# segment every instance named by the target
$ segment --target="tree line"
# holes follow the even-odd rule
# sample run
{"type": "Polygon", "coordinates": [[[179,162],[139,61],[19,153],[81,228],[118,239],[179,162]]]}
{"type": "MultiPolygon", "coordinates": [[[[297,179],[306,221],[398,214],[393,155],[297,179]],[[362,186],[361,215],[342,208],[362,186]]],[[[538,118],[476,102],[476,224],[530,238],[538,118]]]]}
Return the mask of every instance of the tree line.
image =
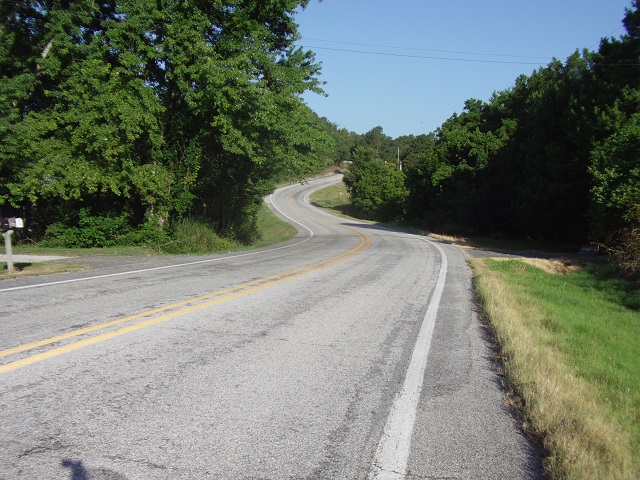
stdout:
{"type": "Polygon", "coordinates": [[[0,205],[24,208],[33,239],[61,236],[80,225],[101,233],[87,243],[100,246],[99,238],[113,237],[116,231],[138,242],[170,231],[171,225],[185,218],[197,218],[224,234],[248,243],[256,236],[255,219],[262,197],[271,192],[277,180],[304,176],[325,166],[336,148],[322,121],[301,101],[303,91],[322,92],[313,53],[294,46],[298,35],[294,15],[309,1],[279,0],[103,0],[4,0],[0,7],[0,205]]]}
{"type": "MultiPolygon", "coordinates": [[[[401,220],[418,226],[452,232],[497,235],[561,242],[600,242],[613,244],[640,227],[640,22],[639,0],[634,0],[622,20],[627,33],[618,38],[602,38],[598,51],[578,51],[564,61],[556,60],[528,75],[519,76],[511,88],[494,93],[488,102],[472,99],[466,100],[462,113],[453,115],[431,135],[391,139],[375,129],[353,142],[350,156],[354,166],[345,179],[355,202],[371,212],[378,210],[387,219],[401,220]],[[376,184],[390,186],[390,194],[386,200],[378,193],[363,188],[365,183],[373,184],[371,162],[388,165],[377,174],[386,178],[376,184]],[[397,145],[407,155],[401,172],[395,150],[397,145]],[[373,146],[375,135],[379,145],[373,146]],[[381,205],[391,201],[392,207],[381,205]]],[[[334,133],[338,143],[343,135],[334,133]]]]}
{"type": "Polygon", "coordinates": [[[172,227],[187,218],[199,219],[223,235],[246,242],[255,240],[257,207],[278,181],[302,178],[329,165],[348,162],[346,181],[354,204],[372,218],[409,223],[426,229],[569,242],[597,241],[609,244],[636,245],[628,236],[640,230],[640,25],[639,0],[634,0],[624,16],[625,36],[603,39],[597,51],[583,51],[516,78],[513,87],[493,94],[489,101],[466,100],[462,113],[455,114],[433,133],[390,138],[379,126],[362,135],[350,132],[313,113],[301,99],[305,90],[323,94],[313,53],[297,47],[296,10],[307,6],[308,0],[165,0],[4,0],[0,7],[0,205],[24,208],[32,239],[69,239],[77,246],[101,246],[117,240],[140,244],[171,233],[172,227]]]}

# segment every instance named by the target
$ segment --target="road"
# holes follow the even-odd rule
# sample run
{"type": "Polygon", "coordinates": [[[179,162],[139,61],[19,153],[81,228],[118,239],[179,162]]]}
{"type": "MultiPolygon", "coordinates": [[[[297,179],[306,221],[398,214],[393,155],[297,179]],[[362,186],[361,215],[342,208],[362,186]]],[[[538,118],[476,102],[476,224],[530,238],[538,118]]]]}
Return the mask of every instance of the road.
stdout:
{"type": "Polygon", "coordinates": [[[280,189],[268,200],[275,212],[298,227],[298,237],[284,244],[259,250],[198,257],[132,257],[116,260],[102,258],[91,271],[0,281],[0,412],[0,479],[233,479],[540,478],[540,464],[536,452],[522,435],[506,403],[485,331],[473,308],[471,282],[464,251],[420,237],[330,216],[308,204],[309,193],[340,179],[331,177],[280,189]]]}

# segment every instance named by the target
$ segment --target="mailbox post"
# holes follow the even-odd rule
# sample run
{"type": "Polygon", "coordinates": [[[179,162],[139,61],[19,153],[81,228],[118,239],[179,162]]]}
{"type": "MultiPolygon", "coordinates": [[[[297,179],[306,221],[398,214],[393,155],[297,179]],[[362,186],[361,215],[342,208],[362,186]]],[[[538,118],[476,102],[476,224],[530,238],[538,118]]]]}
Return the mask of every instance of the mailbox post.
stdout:
{"type": "Polygon", "coordinates": [[[3,233],[5,246],[6,255],[7,271],[9,273],[13,272],[14,267],[13,266],[12,254],[11,235],[13,234],[13,230],[8,230],[3,233]]]}
{"type": "Polygon", "coordinates": [[[25,226],[22,218],[10,217],[12,218],[3,218],[0,223],[0,231],[3,232],[6,254],[7,272],[11,273],[14,269],[12,255],[12,251],[11,236],[14,232],[14,229],[21,229],[25,226]]]}

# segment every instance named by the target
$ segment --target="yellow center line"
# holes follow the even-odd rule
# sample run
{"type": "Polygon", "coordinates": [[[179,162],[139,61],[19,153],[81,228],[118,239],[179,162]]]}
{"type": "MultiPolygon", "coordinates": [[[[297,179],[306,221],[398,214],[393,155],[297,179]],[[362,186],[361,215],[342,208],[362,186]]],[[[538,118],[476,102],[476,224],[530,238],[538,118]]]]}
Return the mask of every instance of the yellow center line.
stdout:
{"type": "Polygon", "coordinates": [[[355,233],[359,238],[358,245],[338,255],[282,273],[244,283],[240,285],[165,306],[89,327],[84,328],[35,342],[0,351],[0,357],[4,357],[107,328],[174,309],[179,309],[169,313],[82,340],[23,358],[0,366],[0,375],[4,373],[92,345],[113,338],[145,328],[190,313],[267,288],[298,277],[311,273],[338,263],[361,253],[371,246],[371,238],[347,227],[340,226],[355,233]]]}
{"type": "MultiPolygon", "coordinates": [[[[74,330],[70,332],[38,341],[14,347],[0,351],[0,358],[36,348],[103,329],[111,327],[138,319],[154,315],[159,313],[206,300],[213,297],[224,295],[228,293],[244,289],[257,284],[268,282],[274,279],[293,274],[299,271],[308,269],[318,265],[324,264],[328,261],[327,259],[300,267],[293,270],[255,280],[225,289],[161,307],[111,321],[87,327],[74,330]]],[[[351,250],[344,253],[348,254],[351,250]]]]}

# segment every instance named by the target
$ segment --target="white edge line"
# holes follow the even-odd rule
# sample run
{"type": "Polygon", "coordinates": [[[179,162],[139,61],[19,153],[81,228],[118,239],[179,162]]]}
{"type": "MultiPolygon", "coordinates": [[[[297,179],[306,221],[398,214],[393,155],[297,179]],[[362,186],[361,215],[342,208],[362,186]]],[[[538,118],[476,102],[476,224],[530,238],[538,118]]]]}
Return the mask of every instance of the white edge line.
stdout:
{"type": "Polygon", "coordinates": [[[272,201],[272,195],[269,195],[269,201],[273,207],[275,209],[286,218],[304,228],[309,232],[310,236],[297,243],[255,252],[251,252],[209,259],[170,265],[109,274],[98,275],[80,278],[63,280],[59,281],[0,289],[0,293],[37,288],[99,279],[140,273],[195,265],[200,264],[217,262],[231,258],[257,255],[275,251],[294,247],[308,242],[314,235],[313,231],[308,227],[298,222],[282,212],[272,201]]]}
{"type": "MultiPolygon", "coordinates": [[[[401,390],[396,396],[375,454],[369,478],[379,480],[390,480],[403,479],[406,474],[418,403],[420,398],[432,338],[438,311],[445,285],[448,268],[448,258],[443,249],[436,243],[422,236],[399,231],[389,228],[376,226],[380,229],[395,232],[419,239],[435,247],[440,254],[441,262],[437,281],[421,326],[416,341],[401,390]]],[[[307,205],[325,215],[336,217],[311,205],[309,201],[310,192],[305,195],[304,200],[307,205]]]]}
{"type": "Polygon", "coordinates": [[[441,256],[441,265],[436,285],[418,335],[402,388],[395,398],[380,441],[377,448],[369,478],[382,480],[401,479],[405,477],[407,467],[417,409],[422,387],[429,351],[437,314],[446,279],[448,264],[447,256],[443,249],[437,244],[422,238],[436,248],[441,256]]]}
{"type": "Polygon", "coordinates": [[[293,219],[284,213],[273,203],[272,199],[272,195],[269,195],[269,202],[278,213],[286,218],[292,222],[306,229],[309,233],[312,238],[314,235],[313,231],[310,228],[303,224],[293,219]]]}

